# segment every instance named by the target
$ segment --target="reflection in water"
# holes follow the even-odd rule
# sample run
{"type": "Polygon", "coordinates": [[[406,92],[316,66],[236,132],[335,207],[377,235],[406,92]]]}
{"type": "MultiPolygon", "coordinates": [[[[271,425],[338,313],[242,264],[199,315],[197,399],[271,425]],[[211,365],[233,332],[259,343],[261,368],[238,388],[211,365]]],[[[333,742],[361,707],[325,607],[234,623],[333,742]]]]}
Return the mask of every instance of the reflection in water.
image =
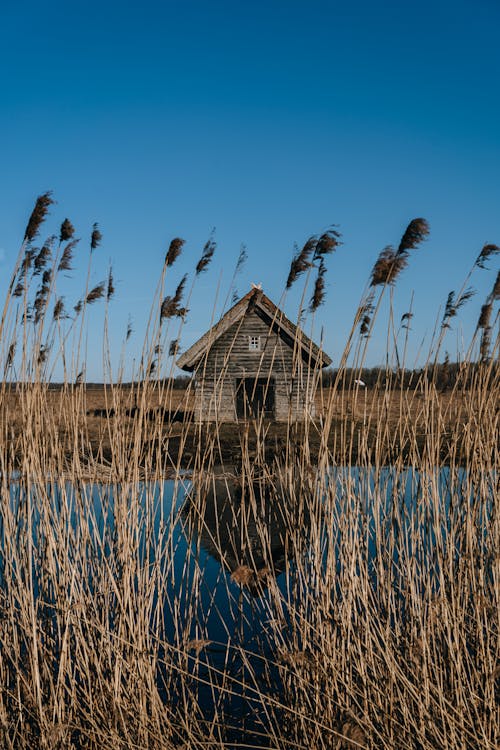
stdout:
{"type": "MultiPolygon", "coordinates": [[[[173,710],[192,712],[222,727],[228,748],[256,736],[256,744],[267,747],[258,729],[270,725],[265,702],[285,695],[288,666],[321,663],[324,629],[338,627],[338,613],[348,606],[361,623],[365,615],[353,595],[366,590],[382,619],[391,616],[404,628],[413,614],[404,601],[433,602],[439,587],[451,588],[470,550],[482,562],[481,575],[491,589],[494,584],[494,521],[498,494],[498,474],[481,476],[480,492],[465,473],[441,469],[426,476],[410,470],[334,467],[326,474],[296,470],[299,480],[280,473],[259,472],[253,465],[251,480],[244,474],[201,474],[190,480],[104,485],[91,485],[50,482],[41,486],[12,481],[9,500],[0,507],[0,591],[6,612],[13,585],[22,579],[17,571],[32,571],[32,596],[37,605],[37,626],[53,649],[52,663],[58,666],[62,649],[60,622],[66,622],[68,597],[80,603],[74,619],[100,669],[100,657],[111,641],[132,685],[142,656],[150,665],[146,642],[154,655],[154,676],[160,699],[173,710]]],[[[278,709],[272,713],[280,730],[278,709]]]]}
{"type": "Polygon", "coordinates": [[[190,566],[193,571],[200,571],[205,584],[196,605],[198,627],[190,631],[189,647],[195,652],[198,667],[210,671],[212,683],[217,685],[208,692],[201,686],[197,698],[208,719],[213,717],[214,701],[227,719],[226,742],[244,742],[246,747],[262,745],[258,730],[264,724],[265,695],[281,693],[279,671],[273,666],[276,656],[269,641],[266,624],[272,616],[274,599],[284,596],[279,587],[292,561],[293,533],[297,521],[296,503],[277,478],[268,474],[248,481],[246,475],[220,474],[198,476],[187,493],[182,508],[183,526],[190,552],[190,566]]]}
{"type": "MultiPolygon", "coordinates": [[[[205,622],[205,628],[190,632],[190,645],[206,666],[218,667],[224,674],[225,687],[221,682],[217,701],[228,721],[227,741],[248,743],[255,731],[256,745],[262,746],[257,730],[262,726],[265,694],[281,694],[279,671],[273,666],[277,658],[267,638],[267,625],[274,609],[271,601],[283,596],[280,585],[285,586],[283,573],[290,570],[296,543],[296,529],[303,538],[306,527],[303,518],[299,520],[298,503],[280,480],[268,474],[248,481],[246,476],[230,473],[199,476],[188,492],[183,504],[184,532],[193,555],[193,564],[201,566],[203,578],[208,585],[199,603],[204,615],[197,620],[205,622]],[[215,565],[219,571],[216,577],[210,571],[215,565]],[[217,622],[216,611],[221,618],[217,622]]],[[[213,711],[214,685],[209,693],[201,685],[196,698],[209,717],[213,711]]],[[[219,680],[212,674],[212,683],[219,680]]]]}
{"type": "MultiPolygon", "coordinates": [[[[231,580],[246,587],[254,595],[260,594],[271,578],[275,580],[291,561],[292,540],[290,531],[296,528],[297,505],[280,481],[268,475],[251,481],[235,474],[224,474],[196,482],[187,496],[183,510],[188,520],[190,531],[199,541],[204,550],[219,562],[231,575],[231,580]]],[[[304,530],[303,518],[301,529],[304,530]]]]}

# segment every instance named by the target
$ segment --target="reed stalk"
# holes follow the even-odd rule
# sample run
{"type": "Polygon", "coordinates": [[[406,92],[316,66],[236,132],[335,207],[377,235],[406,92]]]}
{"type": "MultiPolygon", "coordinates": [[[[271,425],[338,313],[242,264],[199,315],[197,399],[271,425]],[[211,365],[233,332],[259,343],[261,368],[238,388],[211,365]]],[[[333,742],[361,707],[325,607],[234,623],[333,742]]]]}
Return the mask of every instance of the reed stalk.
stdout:
{"type": "MultiPolygon", "coordinates": [[[[53,282],[62,254],[57,252],[36,323],[30,315],[39,289],[36,259],[23,272],[19,297],[15,293],[22,264],[49,206],[46,201],[31,222],[15,268],[1,320],[3,381],[0,392],[0,746],[7,748],[150,748],[387,748],[495,750],[500,736],[500,622],[499,410],[500,372],[496,286],[489,297],[491,337],[488,359],[475,361],[472,344],[446,392],[439,389],[434,352],[441,346],[441,331],[410,386],[406,377],[409,330],[399,351],[391,290],[387,328],[388,365],[370,390],[353,384],[365,361],[367,341],[356,337],[364,312],[357,315],[331,386],[320,389],[321,371],[305,371],[299,341],[294,342],[294,365],[317,409],[278,427],[260,414],[236,425],[226,425],[216,416],[232,351],[230,345],[213,386],[214,419],[209,423],[195,422],[193,383],[179,395],[169,377],[164,382],[166,333],[161,307],[166,295],[181,310],[181,294],[165,295],[168,269],[180,254],[179,244],[169,247],[144,339],[143,365],[131,385],[123,382],[123,366],[114,380],[108,341],[108,293],[103,286],[103,359],[108,382],[98,397],[85,381],[83,314],[71,353],[64,349],[76,323],[54,313],[61,291],[53,282]],[[64,386],[56,390],[50,376],[64,362],[64,386]],[[144,376],[155,359],[160,379],[144,376]]],[[[258,374],[268,378],[281,350],[273,343],[269,361],[262,356],[258,374]]],[[[404,233],[401,254],[413,248],[427,226],[419,223],[417,235],[404,233]]],[[[295,271],[309,270],[312,249],[295,259],[295,271]]],[[[200,259],[202,272],[210,262],[215,246],[207,243],[200,259]]],[[[371,308],[370,331],[381,314],[380,293],[371,308]]],[[[89,299],[88,273],[82,301],[99,304],[100,293],[89,299]]],[[[480,258],[480,268],[496,254],[490,245],[480,258]]],[[[59,238],[71,242],[70,227],[64,221],[59,238]]],[[[389,263],[384,284],[396,278],[389,263]]]]}

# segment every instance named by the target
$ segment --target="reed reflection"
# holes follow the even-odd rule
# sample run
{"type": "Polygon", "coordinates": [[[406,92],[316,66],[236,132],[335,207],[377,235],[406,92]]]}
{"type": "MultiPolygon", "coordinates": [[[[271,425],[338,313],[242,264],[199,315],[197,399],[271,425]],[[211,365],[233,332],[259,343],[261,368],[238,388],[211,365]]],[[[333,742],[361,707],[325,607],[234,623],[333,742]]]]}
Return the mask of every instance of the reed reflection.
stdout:
{"type": "Polygon", "coordinates": [[[265,471],[249,476],[243,472],[231,472],[197,476],[186,499],[183,511],[188,521],[189,536],[198,542],[205,551],[218,561],[231,576],[231,580],[257,595],[273,580],[275,580],[291,561],[296,543],[295,535],[298,529],[305,530],[304,513],[301,505],[278,475],[265,471]]]}

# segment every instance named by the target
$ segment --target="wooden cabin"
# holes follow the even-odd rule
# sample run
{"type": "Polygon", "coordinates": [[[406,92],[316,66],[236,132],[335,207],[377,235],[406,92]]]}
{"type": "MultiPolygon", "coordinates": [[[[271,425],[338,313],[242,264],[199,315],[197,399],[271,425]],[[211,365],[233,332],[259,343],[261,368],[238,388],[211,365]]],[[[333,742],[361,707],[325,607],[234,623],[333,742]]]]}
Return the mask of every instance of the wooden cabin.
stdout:
{"type": "Polygon", "coordinates": [[[296,326],[285,315],[257,286],[241,299],[203,336],[178,358],[177,364],[181,369],[195,373],[195,408],[197,421],[239,422],[251,418],[261,417],[278,421],[300,421],[309,416],[315,416],[314,397],[321,369],[331,363],[331,359],[296,326]]]}

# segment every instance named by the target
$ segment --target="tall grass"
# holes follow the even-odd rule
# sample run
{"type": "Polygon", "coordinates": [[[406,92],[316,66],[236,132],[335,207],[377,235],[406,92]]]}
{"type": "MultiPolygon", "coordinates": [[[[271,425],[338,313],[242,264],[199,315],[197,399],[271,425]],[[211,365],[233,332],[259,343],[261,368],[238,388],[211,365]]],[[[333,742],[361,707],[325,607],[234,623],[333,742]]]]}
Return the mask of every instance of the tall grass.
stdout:
{"type": "MultiPolygon", "coordinates": [[[[278,427],[258,418],[236,426],[194,423],[188,411],[182,424],[148,417],[157,405],[172,418],[177,404],[171,383],[167,341],[177,341],[185,318],[184,281],[168,296],[169,269],[182,252],[183,240],[175,239],[168,248],[144,341],[141,366],[130,388],[111,375],[105,321],[103,336],[107,381],[103,387],[108,417],[96,431],[89,415],[83,346],[87,306],[110,303],[113,281],[89,289],[90,265],[81,298],[65,318],[60,287],[75,246],[70,221],[38,249],[33,247],[52,200],[47,194],[37,201],[15,266],[2,317],[0,564],[0,746],[7,748],[388,748],[497,748],[500,740],[500,582],[499,449],[498,286],[496,281],[467,358],[461,364],[451,393],[440,394],[432,375],[446,330],[441,327],[415,388],[404,386],[404,355],[368,393],[355,383],[365,361],[367,340],[380,312],[380,301],[429,229],[422,218],[410,224],[397,249],[386,249],[375,264],[331,388],[320,390],[318,373],[295,367],[315,394],[319,414],[278,427]],[[60,392],[50,391],[54,370],[65,372],[60,392]]],[[[318,271],[309,305],[313,311],[324,298],[325,256],[339,245],[339,233],[332,230],[312,239],[293,258],[289,284],[314,265],[318,271]]],[[[205,270],[216,250],[212,237],[204,248],[194,274],[205,270]]],[[[467,285],[450,300],[446,325],[463,303],[467,285]]],[[[388,364],[398,335],[391,316],[388,325],[388,364]]],[[[94,225],[89,251],[89,265],[102,238],[94,225]]],[[[497,251],[489,247],[474,263],[480,270],[497,251]]]]}

